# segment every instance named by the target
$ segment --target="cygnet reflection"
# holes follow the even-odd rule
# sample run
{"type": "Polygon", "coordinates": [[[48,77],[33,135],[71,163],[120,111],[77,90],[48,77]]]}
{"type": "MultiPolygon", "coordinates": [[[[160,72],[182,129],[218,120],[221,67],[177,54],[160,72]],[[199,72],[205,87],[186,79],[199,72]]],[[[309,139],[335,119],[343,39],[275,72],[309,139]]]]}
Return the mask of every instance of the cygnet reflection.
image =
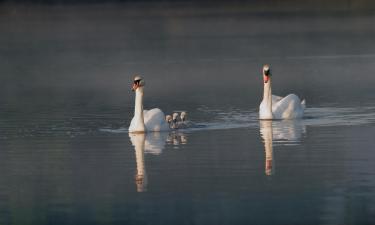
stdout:
{"type": "Polygon", "coordinates": [[[183,133],[178,134],[174,133],[158,132],[151,132],[149,133],[129,133],[130,140],[133,146],[134,146],[136,159],[137,171],[135,177],[135,181],[137,188],[137,192],[143,192],[147,191],[147,186],[148,182],[146,169],[145,162],[145,154],[160,155],[165,147],[165,144],[169,142],[171,135],[180,141],[174,143],[173,145],[186,144],[187,140],[183,133]]]}
{"type": "Polygon", "coordinates": [[[289,144],[293,144],[297,143],[301,140],[302,136],[306,131],[306,129],[302,122],[298,120],[286,120],[280,121],[264,120],[260,120],[260,133],[262,137],[264,142],[265,156],[265,174],[269,176],[275,173],[275,167],[273,147],[273,143],[289,144]]]}
{"type": "Polygon", "coordinates": [[[188,138],[187,140],[187,136],[183,133],[176,132],[173,132],[169,133],[167,140],[166,139],[167,144],[172,145],[176,148],[178,148],[179,145],[183,145],[187,144],[188,138]]]}

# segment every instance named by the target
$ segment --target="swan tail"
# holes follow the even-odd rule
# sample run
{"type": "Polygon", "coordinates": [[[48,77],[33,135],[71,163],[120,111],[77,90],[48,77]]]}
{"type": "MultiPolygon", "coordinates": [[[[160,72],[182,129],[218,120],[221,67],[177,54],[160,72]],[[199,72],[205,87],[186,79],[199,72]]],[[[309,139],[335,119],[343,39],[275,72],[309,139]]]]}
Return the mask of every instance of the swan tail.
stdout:
{"type": "Polygon", "coordinates": [[[307,108],[306,107],[306,100],[304,99],[301,103],[303,109],[307,108]]]}

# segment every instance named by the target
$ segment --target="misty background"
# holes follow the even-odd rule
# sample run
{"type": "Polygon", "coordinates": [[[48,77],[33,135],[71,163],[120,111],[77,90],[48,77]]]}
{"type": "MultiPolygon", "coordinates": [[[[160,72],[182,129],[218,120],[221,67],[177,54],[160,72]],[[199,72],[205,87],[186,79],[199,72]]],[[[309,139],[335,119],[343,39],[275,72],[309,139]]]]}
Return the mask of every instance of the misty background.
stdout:
{"type": "Polygon", "coordinates": [[[374,224],[375,206],[374,104],[375,66],[375,1],[358,0],[304,1],[291,0],[235,1],[167,1],[145,0],[141,1],[63,0],[4,0],[0,5],[0,224],[161,224],[181,222],[185,224],[246,224],[253,220],[255,224],[374,224]],[[190,120],[199,125],[195,129],[149,134],[156,142],[153,153],[144,149],[137,151],[127,131],[134,109],[134,93],[130,90],[134,74],[141,74],[146,80],[144,103],[145,109],[160,107],[166,114],[176,110],[186,110],[190,120]],[[308,102],[304,119],[293,121],[268,121],[268,130],[258,120],[258,107],[263,94],[262,65],[266,63],[270,64],[273,72],[273,93],[282,96],[293,92],[308,102]],[[134,177],[141,166],[146,170],[147,182],[142,183],[134,177]],[[138,184],[144,184],[145,192],[138,193],[138,184]],[[271,164],[272,174],[266,172],[271,164]]]}
{"type": "Polygon", "coordinates": [[[374,2],[367,1],[236,1],[232,3],[207,1],[200,3],[196,1],[109,1],[74,1],[25,1],[3,1],[0,5],[0,103],[4,113],[9,116],[20,113],[27,117],[36,114],[66,113],[82,110],[92,111],[96,109],[109,110],[118,109],[120,117],[127,121],[131,115],[124,115],[125,111],[132,109],[134,97],[130,87],[134,74],[144,75],[146,82],[146,109],[157,106],[169,111],[188,105],[193,109],[202,105],[229,106],[257,109],[262,95],[261,68],[264,63],[271,64],[274,75],[274,92],[282,96],[292,91],[308,101],[308,106],[319,104],[354,104],[359,106],[371,104],[374,99],[372,92],[375,80],[373,73],[375,54],[375,26],[374,2]]]}

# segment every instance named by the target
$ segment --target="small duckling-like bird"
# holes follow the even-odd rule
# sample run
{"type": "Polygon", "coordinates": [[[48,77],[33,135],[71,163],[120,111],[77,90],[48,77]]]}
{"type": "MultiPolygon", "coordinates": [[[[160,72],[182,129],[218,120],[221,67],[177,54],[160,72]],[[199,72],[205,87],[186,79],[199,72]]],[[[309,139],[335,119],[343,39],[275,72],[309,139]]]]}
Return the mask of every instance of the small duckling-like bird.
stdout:
{"type": "Polygon", "coordinates": [[[186,111],[182,111],[180,114],[180,119],[181,121],[179,127],[181,128],[185,128],[189,127],[189,122],[187,120],[187,113],[186,111]]]}
{"type": "Polygon", "coordinates": [[[170,115],[166,115],[166,121],[169,125],[172,121],[172,116],[170,115]]]}
{"type": "Polygon", "coordinates": [[[182,122],[185,122],[187,118],[187,113],[184,111],[182,111],[180,115],[180,118],[182,122]]]}
{"type": "Polygon", "coordinates": [[[179,116],[178,112],[174,112],[171,117],[171,115],[167,115],[165,119],[171,129],[182,129],[187,128],[187,113],[184,111],[182,111],[179,116]]]}
{"type": "Polygon", "coordinates": [[[179,120],[180,118],[178,113],[176,112],[172,114],[172,119],[171,126],[169,126],[173,129],[178,129],[179,127],[179,122],[180,122],[179,120]]]}

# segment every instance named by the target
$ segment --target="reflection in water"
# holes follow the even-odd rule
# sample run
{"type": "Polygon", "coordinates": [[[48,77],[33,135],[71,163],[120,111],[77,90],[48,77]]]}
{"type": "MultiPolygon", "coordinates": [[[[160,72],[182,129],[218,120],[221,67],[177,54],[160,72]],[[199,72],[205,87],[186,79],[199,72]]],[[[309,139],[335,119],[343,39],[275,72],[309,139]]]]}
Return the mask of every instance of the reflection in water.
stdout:
{"type": "Polygon", "coordinates": [[[168,135],[168,133],[164,132],[153,132],[145,134],[145,141],[144,150],[145,154],[160,155],[162,152],[165,146],[165,141],[168,135]]]}
{"type": "Polygon", "coordinates": [[[274,174],[275,170],[274,160],[273,153],[274,155],[273,148],[273,144],[276,143],[290,144],[297,143],[301,140],[302,134],[306,132],[306,128],[302,124],[300,120],[284,120],[280,121],[264,120],[260,120],[260,132],[262,137],[264,141],[265,155],[265,174],[270,175],[274,174]]]}
{"type": "Polygon", "coordinates": [[[297,143],[301,140],[302,136],[306,131],[306,128],[304,124],[303,125],[303,120],[283,120],[279,121],[272,121],[272,134],[273,142],[276,143],[290,144],[297,143]]]}
{"type": "Polygon", "coordinates": [[[180,145],[184,145],[187,144],[187,138],[185,134],[183,133],[175,132],[171,132],[173,133],[169,133],[169,134],[166,141],[168,145],[169,144],[172,145],[176,148],[180,145]]]}
{"type": "Polygon", "coordinates": [[[272,121],[270,120],[260,120],[260,132],[262,137],[264,141],[265,151],[265,174],[268,175],[272,175],[274,170],[273,161],[273,136],[272,121]]]}
{"type": "Polygon", "coordinates": [[[160,155],[165,147],[165,143],[172,144],[177,147],[180,144],[187,144],[187,139],[185,134],[172,132],[173,133],[157,132],[152,132],[150,133],[129,133],[130,140],[135,150],[137,170],[137,174],[135,176],[135,180],[137,187],[137,192],[143,192],[147,191],[147,184],[148,182],[146,169],[145,164],[145,154],[160,155]]]}
{"type": "Polygon", "coordinates": [[[135,176],[135,181],[137,186],[137,190],[138,192],[142,192],[147,191],[147,177],[144,160],[144,156],[145,144],[146,134],[144,133],[129,133],[129,136],[133,146],[134,146],[135,150],[136,158],[137,169],[137,173],[135,176]]]}

